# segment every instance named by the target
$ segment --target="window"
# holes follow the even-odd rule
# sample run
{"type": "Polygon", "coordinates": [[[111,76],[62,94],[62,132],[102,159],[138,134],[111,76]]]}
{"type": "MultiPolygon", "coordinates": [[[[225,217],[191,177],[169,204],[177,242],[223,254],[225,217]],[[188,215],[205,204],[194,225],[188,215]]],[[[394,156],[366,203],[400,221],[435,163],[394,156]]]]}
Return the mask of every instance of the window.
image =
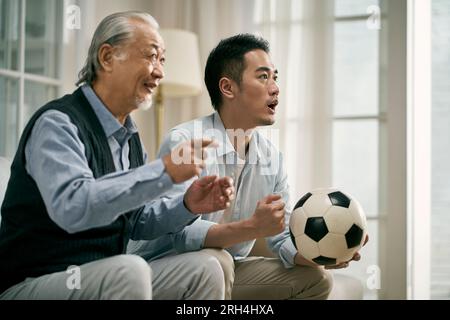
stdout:
{"type": "MultiPolygon", "coordinates": [[[[379,98],[379,58],[380,36],[379,27],[369,25],[372,14],[379,14],[378,0],[355,1],[351,0],[335,0],[334,5],[333,54],[333,86],[332,113],[332,184],[352,194],[361,204],[365,211],[367,217],[370,240],[366,247],[361,252],[364,258],[358,263],[353,263],[346,269],[338,272],[357,275],[365,285],[371,265],[378,266],[378,234],[380,214],[379,202],[380,176],[380,149],[385,147],[380,136],[384,127],[380,125],[385,121],[385,115],[380,107],[379,98]],[[376,10],[370,14],[367,10],[376,10]]],[[[378,294],[376,288],[370,288],[366,286],[365,299],[376,299],[378,294]]]]}
{"type": "Polygon", "coordinates": [[[407,1],[350,0],[284,1],[262,0],[256,2],[256,27],[271,44],[273,60],[280,71],[280,106],[276,125],[280,130],[280,148],[285,155],[292,200],[294,201],[312,188],[334,186],[348,192],[361,202],[368,219],[370,241],[361,252],[363,259],[358,263],[352,263],[348,269],[336,271],[356,276],[366,285],[365,299],[403,299],[407,297],[407,154],[406,150],[407,98],[407,1]]]}
{"type": "Polygon", "coordinates": [[[61,56],[63,7],[64,2],[56,0],[0,0],[0,156],[13,157],[18,143],[18,139],[29,117],[46,102],[57,97],[61,84],[60,64],[61,56]]]}

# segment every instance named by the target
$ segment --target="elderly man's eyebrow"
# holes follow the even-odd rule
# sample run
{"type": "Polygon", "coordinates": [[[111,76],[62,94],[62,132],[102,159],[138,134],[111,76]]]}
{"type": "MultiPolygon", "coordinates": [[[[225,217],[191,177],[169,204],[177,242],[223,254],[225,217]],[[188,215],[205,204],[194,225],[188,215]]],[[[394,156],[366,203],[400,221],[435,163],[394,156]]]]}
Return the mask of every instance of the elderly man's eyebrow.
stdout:
{"type": "Polygon", "coordinates": [[[158,54],[165,55],[166,50],[156,44],[150,44],[146,46],[145,46],[140,49],[140,52],[145,55],[151,54],[150,53],[153,48],[158,54]]]}
{"type": "Polygon", "coordinates": [[[161,49],[164,54],[166,50],[166,49],[161,47],[161,46],[158,45],[154,43],[150,44],[150,47],[152,47],[156,49],[157,50],[161,49]]]}

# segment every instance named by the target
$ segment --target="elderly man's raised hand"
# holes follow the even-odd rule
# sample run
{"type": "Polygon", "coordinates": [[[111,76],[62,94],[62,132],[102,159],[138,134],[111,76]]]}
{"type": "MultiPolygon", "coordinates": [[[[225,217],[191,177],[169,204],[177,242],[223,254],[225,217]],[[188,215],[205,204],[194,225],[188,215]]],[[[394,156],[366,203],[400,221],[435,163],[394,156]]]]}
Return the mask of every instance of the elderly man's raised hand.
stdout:
{"type": "Polygon", "coordinates": [[[162,158],[166,171],[169,175],[174,183],[181,183],[195,176],[199,176],[205,165],[206,153],[206,148],[211,147],[217,147],[217,143],[210,139],[199,139],[197,140],[192,140],[184,142],[174,149],[168,154],[162,158]]]}
{"type": "Polygon", "coordinates": [[[206,176],[193,182],[186,192],[184,199],[185,206],[193,213],[199,214],[204,213],[209,213],[225,209],[229,207],[231,202],[234,198],[235,191],[233,185],[233,180],[228,177],[219,178],[216,176],[206,176]]]}

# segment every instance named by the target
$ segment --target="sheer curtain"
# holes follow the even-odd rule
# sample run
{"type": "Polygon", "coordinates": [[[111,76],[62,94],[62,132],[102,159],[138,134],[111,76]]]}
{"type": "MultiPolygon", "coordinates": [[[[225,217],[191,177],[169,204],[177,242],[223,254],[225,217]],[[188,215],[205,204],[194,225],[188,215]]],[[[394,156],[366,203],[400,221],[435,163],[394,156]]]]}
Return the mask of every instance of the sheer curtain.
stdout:
{"type": "MultiPolygon", "coordinates": [[[[326,45],[329,41],[326,36],[326,1],[290,0],[250,0],[246,1],[234,0],[227,1],[211,0],[168,0],[164,2],[153,0],[149,2],[149,11],[159,22],[162,28],[181,28],[195,32],[199,37],[201,64],[203,69],[210,50],[223,38],[239,33],[248,32],[261,35],[270,42],[272,59],[279,72],[280,98],[276,123],[272,129],[278,129],[277,134],[268,134],[284,153],[289,175],[292,203],[301,195],[314,187],[329,185],[330,173],[329,138],[328,127],[324,119],[329,119],[327,108],[329,86],[326,79],[326,68],[330,65],[326,45]]],[[[167,101],[165,108],[166,112],[165,131],[177,124],[213,112],[205,86],[202,95],[197,98],[167,101]]],[[[271,132],[266,128],[262,128],[264,132],[271,132]]]]}
{"type": "Polygon", "coordinates": [[[278,117],[275,127],[279,130],[280,140],[279,147],[283,153],[287,166],[289,183],[291,187],[291,199],[292,205],[305,193],[313,188],[329,186],[331,162],[330,150],[329,115],[330,83],[328,70],[331,63],[330,51],[327,47],[331,43],[329,36],[328,10],[326,1],[290,0],[255,0],[254,19],[258,29],[263,36],[270,41],[273,60],[279,70],[280,100],[278,111],[278,117]]]}

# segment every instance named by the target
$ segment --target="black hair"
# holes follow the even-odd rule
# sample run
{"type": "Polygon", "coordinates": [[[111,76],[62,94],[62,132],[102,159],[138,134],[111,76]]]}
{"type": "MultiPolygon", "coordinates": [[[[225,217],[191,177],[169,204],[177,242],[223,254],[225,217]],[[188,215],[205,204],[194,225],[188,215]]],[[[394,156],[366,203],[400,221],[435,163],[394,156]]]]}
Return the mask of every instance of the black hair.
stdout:
{"type": "Polygon", "coordinates": [[[222,98],[219,86],[220,79],[225,76],[230,78],[240,85],[243,72],[246,66],[244,56],[248,52],[259,49],[269,53],[269,43],[264,39],[251,34],[240,34],[221,40],[217,46],[210,52],[206,63],[204,79],[211,101],[212,105],[215,110],[219,110],[222,103],[222,98]]]}

